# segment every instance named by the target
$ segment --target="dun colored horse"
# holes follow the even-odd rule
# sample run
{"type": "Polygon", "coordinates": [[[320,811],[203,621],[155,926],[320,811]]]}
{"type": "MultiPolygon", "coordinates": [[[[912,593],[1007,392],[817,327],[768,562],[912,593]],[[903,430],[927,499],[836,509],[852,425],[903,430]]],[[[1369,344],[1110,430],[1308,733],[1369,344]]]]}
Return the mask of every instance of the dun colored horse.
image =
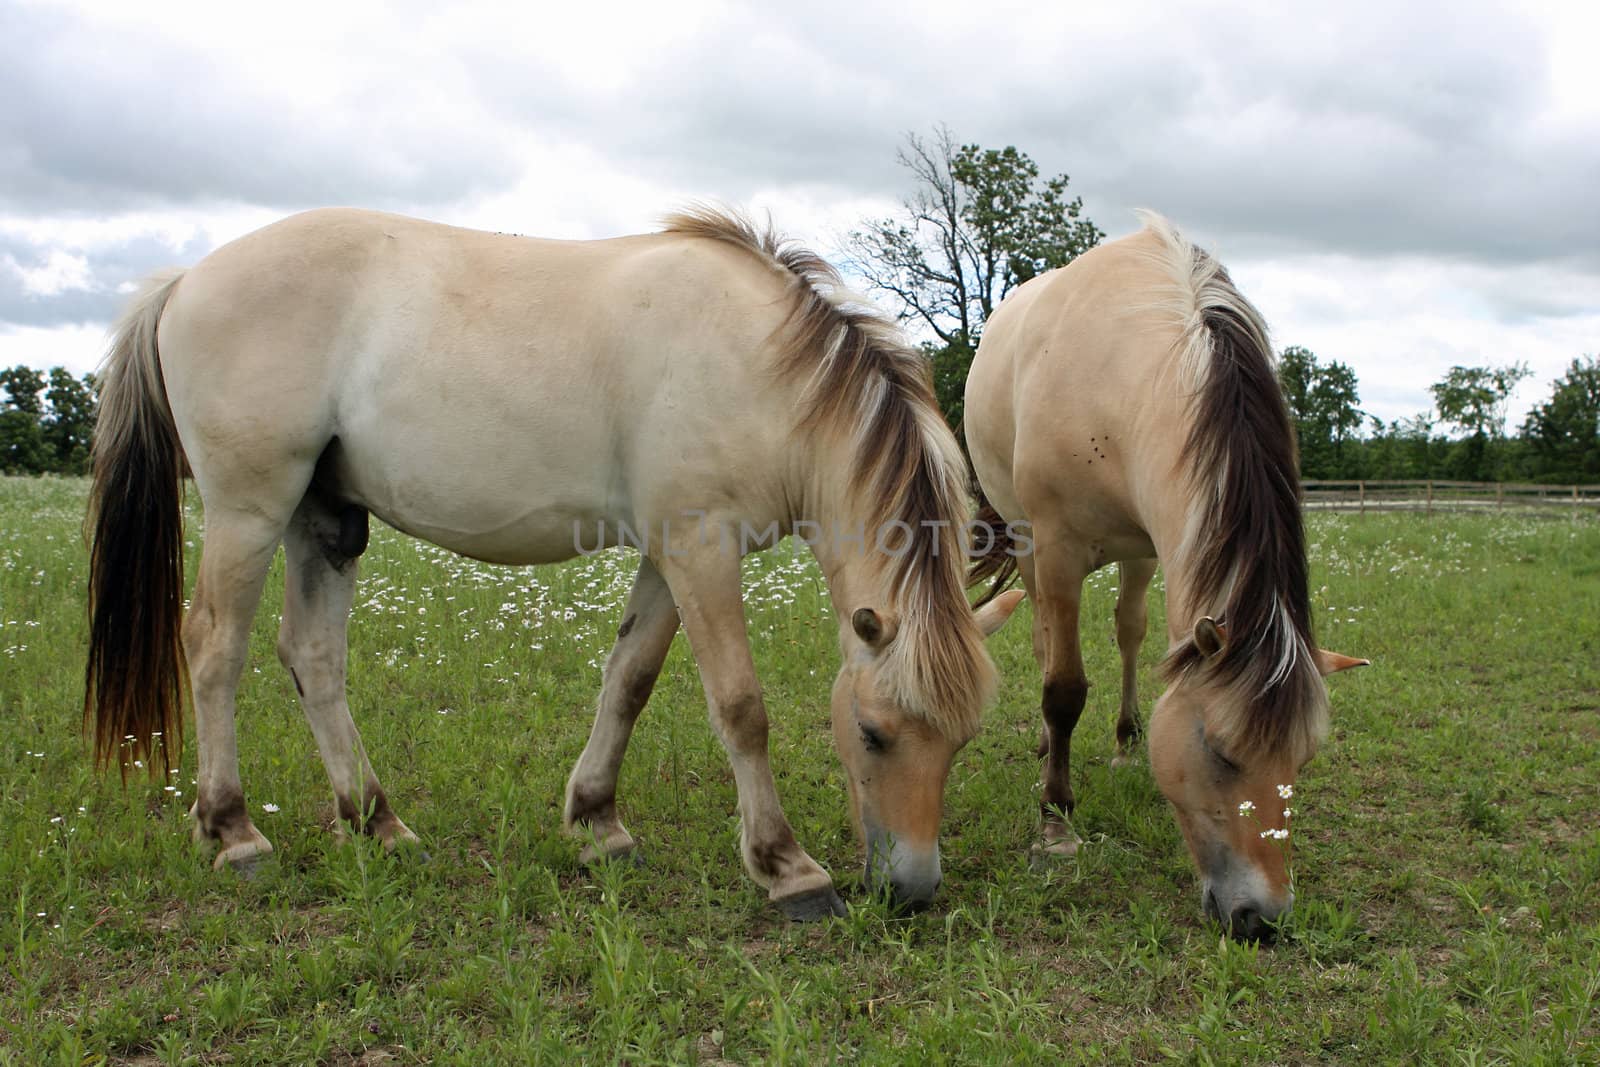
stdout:
{"type": "Polygon", "coordinates": [[[218,843],[217,864],[247,864],[272,850],[249,816],[237,768],[235,695],[264,578],[280,542],[286,554],[285,606],[277,647],[314,733],[343,819],[391,846],[416,839],[392,809],[367,758],[346,702],[346,628],[369,516],[464,555],[505,564],[553,563],[592,547],[595,531],[645,531],[638,574],[605,669],[593,732],[566,786],[565,824],[591,841],[585,859],[633,849],[614,802],[620,762],[681,619],[702,676],[712,723],[734,767],[747,872],[790,917],[809,918],[843,910],[829,876],[795,840],[768,767],[768,722],[742,618],[739,559],[748,532],[841,531],[809,539],[828,581],[843,660],[832,694],[833,726],[867,860],[867,877],[913,907],[928,902],[941,878],[937,836],[947,772],[995,687],[983,640],[1016,604],[995,602],[975,616],[966,601],[959,533],[967,517],[963,458],[935,403],[924,361],[881,318],[845,300],[828,265],[733,216],[703,209],[672,217],[663,233],[596,242],[560,242],[470,231],[352,209],[296,215],[222,247],[193,268],[151,280],[120,321],[106,363],[92,490],[91,638],[85,706],[102,763],[125,751],[165,764],[152,735],[177,739],[184,674],[191,681],[198,755],[195,833],[218,843]],[[184,617],[180,478],[191,472],[205,508],[205,541],[191,607],[184,617]],[[913,532],[885,551],[884,527],[913,532]]]}
{"type": "Polygon", "coordinates": [[[1147,215],[1142,233],[1101,246],[1018,289],[988,322],[966,386],[965,431],[977,479],[998,518],[1031,523],[1032,556],[990,558],[974,568],[974,579],[1004,581],[1016,568],[1034,605],[1034,647],[1043,675],[1043,853],[1070,854],[1079,843],[1070,821],[1069,745],[1088,691],[1078,632],[1081,588],[1087,574],[1115,560],[1122,565],[1115,626],[1123,664],[1118,748],[1125,759],[1140,733],[1134,666],[1146,629],[1145,594],[1159,560],[1166,573],[1169,652],[1163,665],[1168,684],[1150,719],[1151,772],[1170,802],[1203,880],[1203,908],[1240,937],[1262,937],[1291,903],[1283,841],[1290,814],[1283,795],[1326,735],[1329,704],[1321,675],[1365,662],[1318,650],[1313,642],[1293,428],[1276,380],[1264,322],[1214,257],[1188,243],[1162,218],[1147,215]]]}

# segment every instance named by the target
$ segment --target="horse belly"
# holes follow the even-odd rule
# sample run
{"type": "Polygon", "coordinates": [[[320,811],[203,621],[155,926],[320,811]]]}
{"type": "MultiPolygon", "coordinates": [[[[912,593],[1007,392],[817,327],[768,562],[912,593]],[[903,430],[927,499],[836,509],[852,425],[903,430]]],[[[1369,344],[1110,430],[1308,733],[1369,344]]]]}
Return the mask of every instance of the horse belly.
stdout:
{"type": "Polygon", "coordinates": [[[593,460],[608,450],[584,448],[581,438],[564,446],[547,434],[520,439],[454,427],[433,427],[414,424],[400,425],[394,433],[342,436],[333,458],[331,479],[340,498],[364,507],[390,526],[460,554],[491,562],[517,564],[556,562],[593,548],[600,522],[613,529],[628,509],[602,464],[593,460]]]}

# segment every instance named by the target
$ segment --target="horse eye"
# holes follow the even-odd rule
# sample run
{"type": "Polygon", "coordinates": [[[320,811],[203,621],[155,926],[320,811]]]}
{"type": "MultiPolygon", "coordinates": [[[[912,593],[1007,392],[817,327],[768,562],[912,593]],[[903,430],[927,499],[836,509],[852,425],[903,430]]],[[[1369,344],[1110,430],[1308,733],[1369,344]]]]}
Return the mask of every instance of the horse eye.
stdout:
{"type": "Polygon", "coordinates": [[[877,729],[864,724],[860,726],[862,741],[867,750],[873,753],[881,753],[886,748],[883,736],[877,729]]]}
{"type": "Polygon", "coordinates": [[[1208,755],[1219,765],[1231,774],[1239,774],[1241,770],[1239,765],[1212,746],[1208,740],[1203,740],[1202,743],[1208,755]]]}

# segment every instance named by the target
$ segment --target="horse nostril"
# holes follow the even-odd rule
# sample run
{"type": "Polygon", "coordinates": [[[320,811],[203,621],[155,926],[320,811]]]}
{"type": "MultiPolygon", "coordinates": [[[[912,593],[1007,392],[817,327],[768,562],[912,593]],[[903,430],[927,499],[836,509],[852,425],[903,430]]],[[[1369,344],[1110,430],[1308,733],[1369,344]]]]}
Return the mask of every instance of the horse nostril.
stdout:
{"type": "Polygon", "coordinates": [[[931,905],[941,881],[938,877],[928,882],[906,882],[899,880],[891,880],[891,902],[895,911],[904,914],[916,914],[926,909],[931,905]]]}
{"type": "Polygon", "coordinates": [[[1270,944],[1275,936],[1276,931],[1264,917],[1260,909],[1252,905],[1242,905],[1235,909],[1230,917],[1229,932],[1236,939],[1244,941],[1257,941],[1270,944]]]}
{"type": "Polygon", "coordinates": [[[908,898],[896,896],[894,910],[897,914],[906,915],[915,915],[927,910],[932,904],[931,898],[908,898]]]}

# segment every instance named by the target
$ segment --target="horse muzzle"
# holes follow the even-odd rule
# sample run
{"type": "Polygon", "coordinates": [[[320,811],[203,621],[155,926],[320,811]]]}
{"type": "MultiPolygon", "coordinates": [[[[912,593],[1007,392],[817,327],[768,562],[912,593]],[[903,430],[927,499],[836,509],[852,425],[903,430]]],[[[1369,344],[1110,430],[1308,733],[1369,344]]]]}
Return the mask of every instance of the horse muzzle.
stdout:
{"type": "Polygon", "coordinates": [[[1270,944],[1275,940],[1277,933],[1276,922],[1289,912],[1293,902],[1293,893],[1286,893],[1281,900],[1274,900],[1265,895],[1238,891],[1239,887],[1230,886],[1226,883],[1207,880],[1203,889],[1203,905],[1206,916],[1223,926],[1229,935],[1236,940],[1270,944]]]}
{"type": "Polygon", "coordinates": [[[867,833],[867,855],[864,878],[869,892],[877,893],[887,888],[891,906],[898,912],[915,913],[926,909],[932,902],[942,880],[942,870],[937,842],[926,848],[913,848],[886,831],[874,828],[867,833]]]}

